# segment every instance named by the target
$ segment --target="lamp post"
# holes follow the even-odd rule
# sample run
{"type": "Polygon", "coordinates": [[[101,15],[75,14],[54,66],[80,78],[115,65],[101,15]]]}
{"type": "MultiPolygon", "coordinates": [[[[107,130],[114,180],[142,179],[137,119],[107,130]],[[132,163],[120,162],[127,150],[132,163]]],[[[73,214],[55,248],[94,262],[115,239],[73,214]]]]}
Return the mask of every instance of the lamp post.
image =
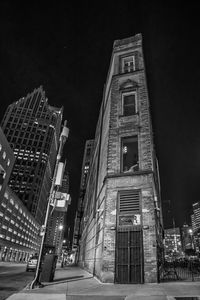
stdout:
{"type": "Polygon", "coordinates": [[[45,218],[44,225],[42,225],[42,237],[41,242],[38,259],[35,275],[35,276],[29,287],[31,289],[33,289],[37,287],[41,287],[43,286],[40,281],[41,267],[42,260],[42,256],[44,245],[48,220],[50,209],[50,205],[54,203],[53,194],[54,191],[57,174],[58,168],[62,153],[63,147],[68,137],[69,131],[69,130],[66,126],[67,122],[65,119],[64,125],[62,131],[60,135],[59,143],[59,147],[56,159],[56,162],[53,175],[53,178],[49,195],[46,212],[45,218]]]}

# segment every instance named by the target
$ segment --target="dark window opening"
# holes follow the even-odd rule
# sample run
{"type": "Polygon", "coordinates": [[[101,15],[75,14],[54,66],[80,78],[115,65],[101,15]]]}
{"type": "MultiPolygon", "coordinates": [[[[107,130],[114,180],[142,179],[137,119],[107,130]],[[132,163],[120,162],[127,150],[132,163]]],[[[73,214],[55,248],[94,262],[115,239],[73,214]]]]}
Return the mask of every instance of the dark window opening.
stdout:
{"type": "Polygon", "coordinates": [[[125,172],[134,172],[139,170],[138,153],[138,140],[137,136],[133,136],[135,137],[131,137],[123,138],[122,141],[122,171],[125,172]]]}
{"type": "Polygon", "coordinates": [[[133,94],[124,94],[123,97],[123,114],[124,116],[128,116],[136,114],[136,97],[135,93],[131,93],[133,94]]]}

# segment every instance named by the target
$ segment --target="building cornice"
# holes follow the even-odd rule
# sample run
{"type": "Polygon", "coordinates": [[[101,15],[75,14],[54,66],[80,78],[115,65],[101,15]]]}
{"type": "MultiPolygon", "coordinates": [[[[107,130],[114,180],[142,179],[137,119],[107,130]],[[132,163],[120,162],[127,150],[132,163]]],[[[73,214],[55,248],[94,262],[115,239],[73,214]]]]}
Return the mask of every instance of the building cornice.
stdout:
{"type": "Polygon", "coordinates": [[[148,170],[142,170],[133,172],[121,173],[117,173],[109,174],[104,177],[104,182],[108,179],[121,177],[125,177],[129,176],[129,177],[145,175],[154,174],[154,171],[150,169],[148,170]]]}

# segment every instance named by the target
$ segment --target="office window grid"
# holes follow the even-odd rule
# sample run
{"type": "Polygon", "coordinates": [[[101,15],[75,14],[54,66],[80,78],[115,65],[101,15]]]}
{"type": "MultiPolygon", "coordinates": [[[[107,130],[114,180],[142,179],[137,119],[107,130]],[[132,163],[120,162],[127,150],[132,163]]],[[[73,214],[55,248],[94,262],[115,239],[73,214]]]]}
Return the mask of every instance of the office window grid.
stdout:
{"type": "Polygon", "coordinates": [[[4,208],[4,210],[1,209],[0,220],[1,227],[0,230],[0,237],[11,241],[28,247],[36,250],[38,247],[38,240],[39,226],[33,219],[28,212],[24,212],[18,203],[13,198],[9,197],[7,191],[4,195],[4,200],[1,204],[4,208]],[[15,238],[18,237],[18,239],[15,238]]]}
{"type": "MultiPolygon", "coordinates": [[[[2,126],[3,129],[8,141],[13,149],[16,160],[13,169],[10,179],[9,185],[18,195],[25,205],[29,202],[33,194],[37,197],[38,204],[43,180],[48,161],[52,167],[54,162],[49,154],[51,149],[52,143],[56,142],[58,131],[61,121],[61,111],[57,110],[57,112],[54,107],[49,106],[43,90],[39,89],[9,106],[6,114],[6,118],[3,119],[2,126]]],[[[32,205],[33,209],[32,213],[35,214],[38,208],[32,205]]]]}

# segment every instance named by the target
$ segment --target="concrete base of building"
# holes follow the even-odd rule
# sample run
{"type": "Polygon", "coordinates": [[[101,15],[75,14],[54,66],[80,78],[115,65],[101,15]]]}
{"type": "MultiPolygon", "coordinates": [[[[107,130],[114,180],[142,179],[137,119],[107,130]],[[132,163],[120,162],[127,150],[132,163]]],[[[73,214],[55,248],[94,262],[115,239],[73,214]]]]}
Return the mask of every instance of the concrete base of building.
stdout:
{"type": "Polygon", "coordinates": [[[115,276],[114,272],[109,271],[103,272],[103,270],[100,274],[100,276],[99,280],[103,283],[114,283],[114,280],[115,276]]]}

